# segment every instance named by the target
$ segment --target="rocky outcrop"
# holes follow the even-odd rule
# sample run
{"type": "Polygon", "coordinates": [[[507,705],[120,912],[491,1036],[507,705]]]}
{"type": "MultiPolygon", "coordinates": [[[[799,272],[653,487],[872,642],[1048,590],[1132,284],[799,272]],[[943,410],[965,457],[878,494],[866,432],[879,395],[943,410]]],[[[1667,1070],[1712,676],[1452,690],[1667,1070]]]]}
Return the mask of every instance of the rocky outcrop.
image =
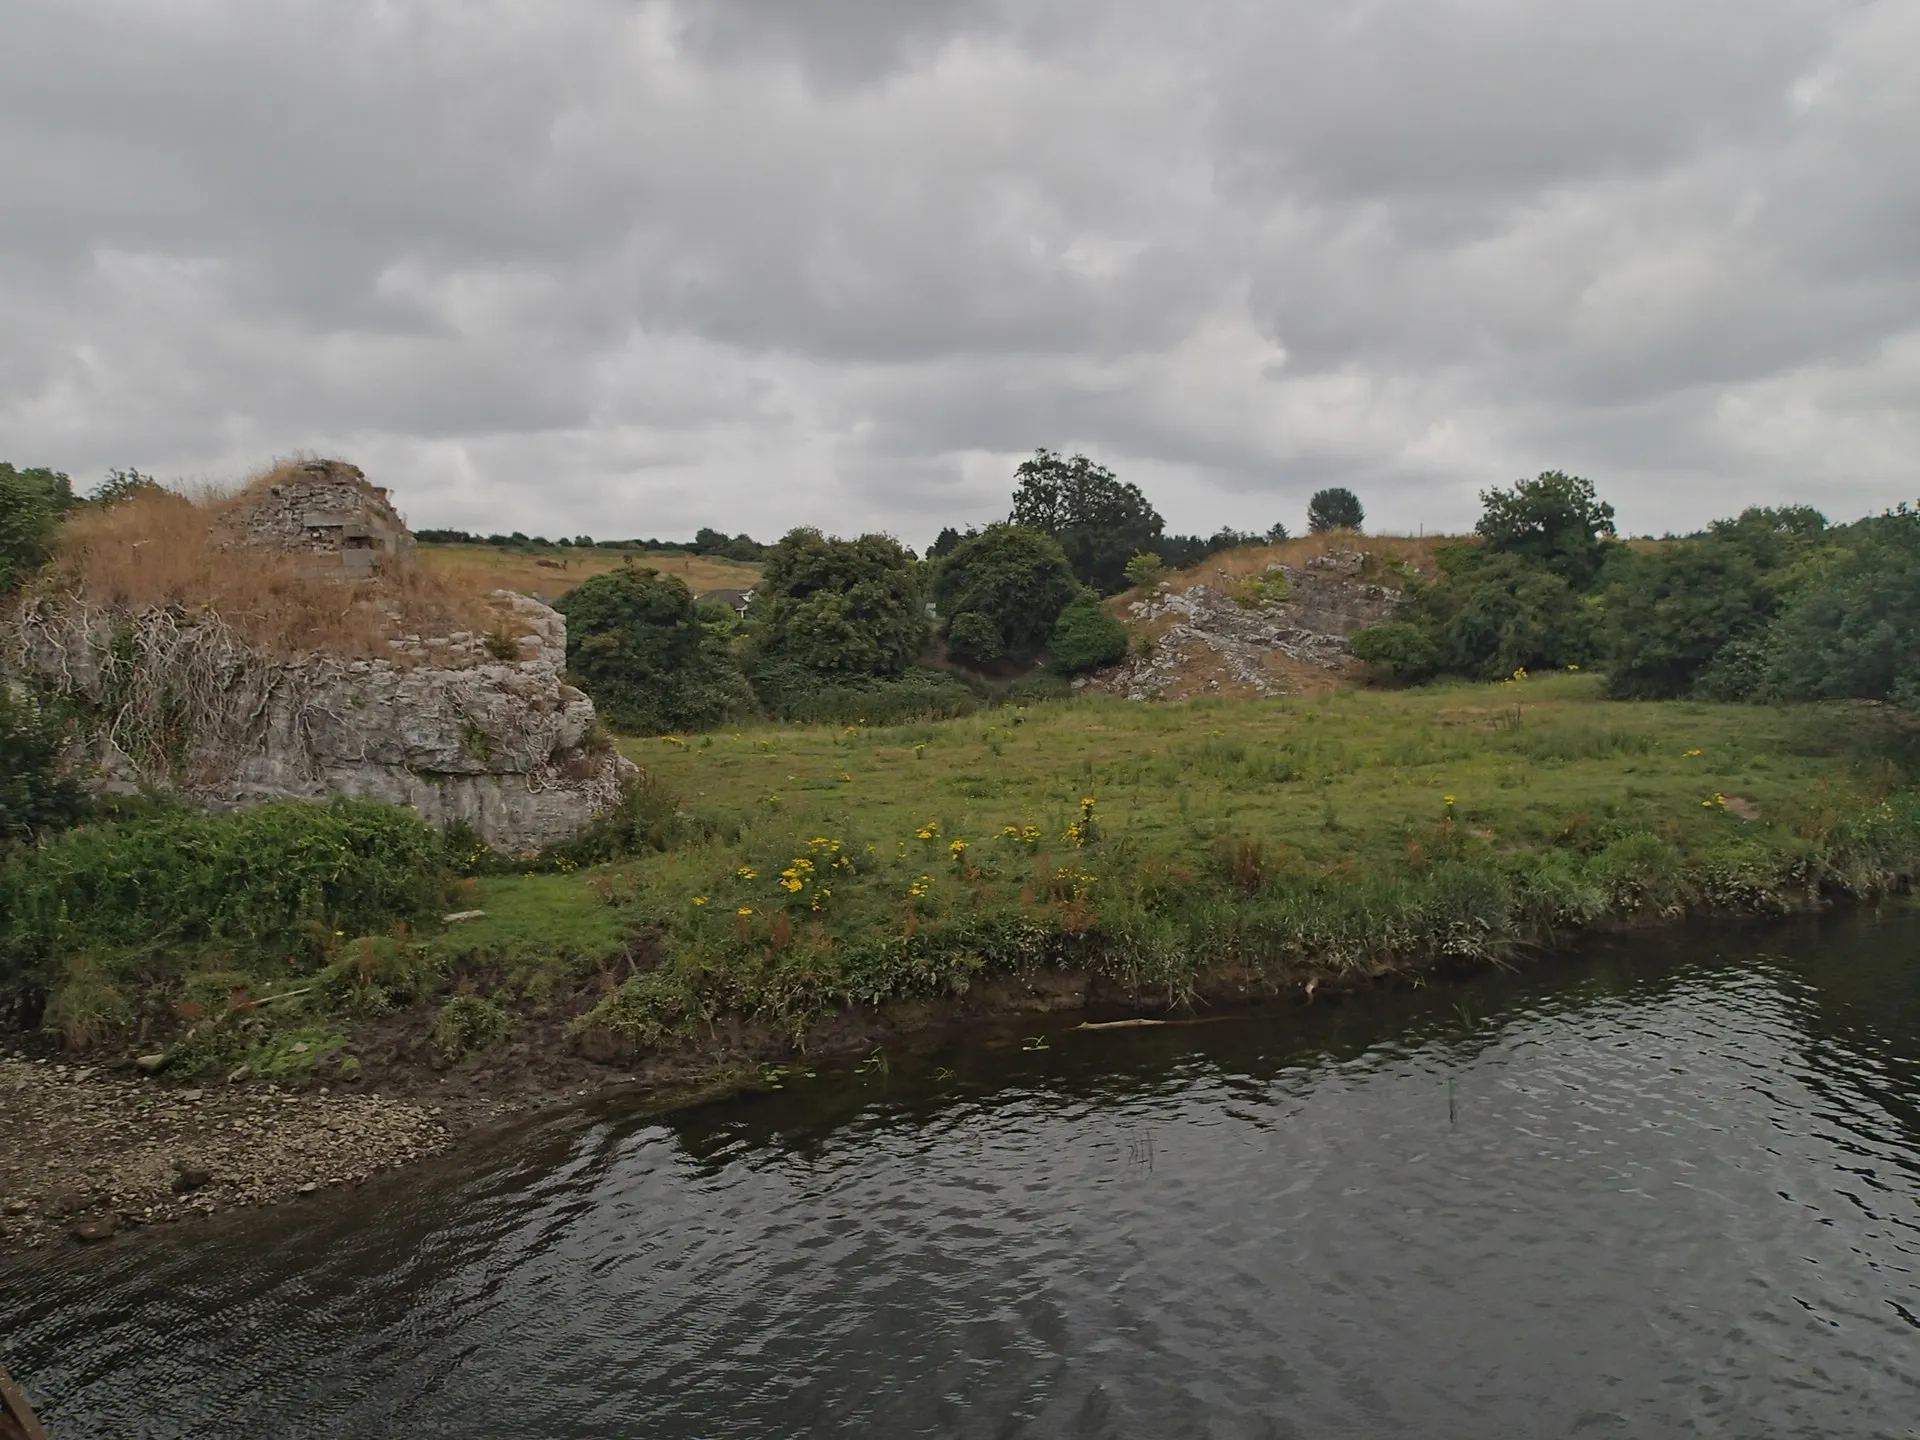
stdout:
{"type": "Polygon", "coordinates": [[[559,613],[528,598],[503,592],[499,600],[522,633],[514,659],[474,659],[468,641],[449,639],[447,664],[410,663],[437,650],[421,640],[397,660],[349,660],[318,654],[283,660],[238,643],[217,616],[185,617],[157,610],[134,615],[43,603],[22,612],[15,632],[26,671],[64,692],[95,718],[94,755],[107,786],[173,788],[212,809],[238,808],[277,799],[352,796],[408,805],[437,825],[466,821],[491,845],[517,854],[567,839],[615,800],[632,769],[599,733],[591,700],[564,680],[565,624],[559,613]]]}
{"type": "MultiPolygon", "coordinates": [[[[566,620],[550,606],[518,593],[458,594],[458,606],[422,604],[411,536],[380,490],[342,461],[282,465],[227,503],[203,509],[205,528],[190,535],[211,545],[219,568],[257,566],[260,589],[291,618],[272,647],[254,629],[242,634],[214,600],[171,591],[164,603],[133,603],[82,565],[42,586],[0,620],[0,662],[74,702],[103,788],[166,788],[218,810],[282,799],[369,798],[410,806],[436,825],[466,822],[492,847],[518,854],[565,841],[617,800],[634,767],[614,752],[586,695],[565,681],[566,620]]],[[[250,615],[245,587],[235,593],[234,620],[250,615]]]]}
{"type": "Polygon", "coordinates": [[[1163,589],[1127,607],[1128,627],[1151,642],[1123,664],[1088,680],[1084,685],[1141,700],[1205,693],[1268,696],[1293,693],[1337,680],[1352,664],[1348,638],[1356,631],[1393,618],[1402,603],[1398,590],[1362,579],[1369,557],[1363,552],[1329,552],[1295,566],[1275,562],[1254,575],[1197,581],[1180,590],[1163,589]]]}

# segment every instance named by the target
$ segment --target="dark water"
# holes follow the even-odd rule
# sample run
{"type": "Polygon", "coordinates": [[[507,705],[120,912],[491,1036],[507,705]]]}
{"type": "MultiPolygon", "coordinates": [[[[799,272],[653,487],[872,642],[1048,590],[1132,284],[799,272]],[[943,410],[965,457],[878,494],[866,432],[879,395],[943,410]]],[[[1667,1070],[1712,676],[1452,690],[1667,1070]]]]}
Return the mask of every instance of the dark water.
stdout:
{"type": "Polygon", "coordinates": [[[210,1238],[166,1235],[0,1273],[0,1355],[33,1386],[55,1437],[886,1436],[1920,1436],[1920,918],[1855,918],[1610,945],[1525,971],[1261,1017],[1153,1031],[975,1037],[929,1057],[819,1078],[672,1118],[585,1116],[343,1210],[268,1213],[210,1238]]]}

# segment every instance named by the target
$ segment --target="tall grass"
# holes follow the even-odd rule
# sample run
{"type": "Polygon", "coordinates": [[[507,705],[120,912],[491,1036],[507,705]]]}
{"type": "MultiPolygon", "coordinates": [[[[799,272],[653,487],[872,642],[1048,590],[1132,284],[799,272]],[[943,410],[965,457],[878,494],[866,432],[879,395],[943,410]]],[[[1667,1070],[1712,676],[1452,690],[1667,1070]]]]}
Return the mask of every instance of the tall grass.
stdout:
{"type": "Polygon", "coordinates": [[[486,632],[499,621],[487,588],[467,575],[428,569],[409,552],[386,557],[379,580],[350,581],[314,558],[262,550],[241,545],[236,522],[261,489],[284,478],[272,469],[231,495],[211,491],[195,499],[163,490],[147,491],[109,509],[76,511],[62,530],[51,576],[53,586],[97,606],[118,610],[174,609],[190,617],[204,610],[216,611],[243,641],[274,655],[291,655],[321,650],[350,659],[392,657],[390,641],[399,636],[486,632]]]}
{"type": "Polygon", "coordinates": [[[440,836],[409,811],[372,802],[343,800],[324,806],[287,801],[228,817],[176,811],[137,820],[85,826],[0,857],[0,1009],[29,1010],[50,993],[56,1010],[64,1003],[113,1008],[84,998],[108,986],[142,986],[218,959],[225,968],[280,977],[317,970],[335,947],[336,939],[431,914],[445,897],[448,852],[440,836]],[[76,986],[76,996],[62,1002],[63,978],[76,986]]]}

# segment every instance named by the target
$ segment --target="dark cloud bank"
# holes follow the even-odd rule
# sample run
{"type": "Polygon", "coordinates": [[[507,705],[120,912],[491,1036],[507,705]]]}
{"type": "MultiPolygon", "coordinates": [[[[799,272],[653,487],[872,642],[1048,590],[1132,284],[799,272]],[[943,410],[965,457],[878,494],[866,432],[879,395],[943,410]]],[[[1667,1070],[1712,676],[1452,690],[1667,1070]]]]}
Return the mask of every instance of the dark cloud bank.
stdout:
{"type": "Polygon", "coordinates": [[[939,525],[1003,511],[1014,460],[1037,445],[1085,449],[1144,486],[1179,528],[1295,523],[1313,488],[1352,485],[1384,528],[1463,526],[1481,487],[1554,466],[1594,476],[1636,532],[1690,526],[1746,503],[1809,498],[1846,517],[1920,493],[1920,7],[1827,0],[1242,0],[678,0],[65,0],[12,8],[0,52],[0,458],[59,465],[89,482],[111,465],[219,479],[296,449],[346,454],[395,487],[417,523],[609,534],[884,527],[922,544],[939,525]]]}

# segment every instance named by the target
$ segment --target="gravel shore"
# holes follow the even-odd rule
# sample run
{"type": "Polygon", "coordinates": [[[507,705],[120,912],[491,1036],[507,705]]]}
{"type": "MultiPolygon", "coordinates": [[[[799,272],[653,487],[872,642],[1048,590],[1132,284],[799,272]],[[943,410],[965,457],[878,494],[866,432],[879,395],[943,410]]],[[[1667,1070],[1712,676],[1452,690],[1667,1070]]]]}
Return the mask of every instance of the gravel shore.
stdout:
{"type": "Polygon", "coordinates": [[[143,1076],[0,1053],[0,1253],[35,1247],[63,1237],[101,1241],[126,1228],[247,1206],[287,1203],[444,1150],[456,1135],[487,1115],[443,1115],[442,1107],[376,1095],[318,1089],[293,1091],[262,1083],[173,1086],[143,1076]]]}

